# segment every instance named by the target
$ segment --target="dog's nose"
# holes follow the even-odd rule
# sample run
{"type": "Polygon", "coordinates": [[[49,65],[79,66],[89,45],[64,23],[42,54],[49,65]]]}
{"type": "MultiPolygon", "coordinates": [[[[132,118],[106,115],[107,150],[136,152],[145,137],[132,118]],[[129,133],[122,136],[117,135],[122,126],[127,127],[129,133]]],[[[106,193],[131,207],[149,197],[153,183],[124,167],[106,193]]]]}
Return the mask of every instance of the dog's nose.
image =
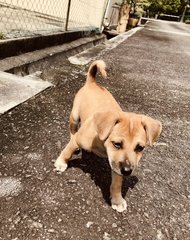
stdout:
{"type": "Polygon", "coordinates": [[[121,170],[121,174],[125,176],[127,176],[131,175],[132,171],[132,169],[126,167],[122,167],[121,170]]]}

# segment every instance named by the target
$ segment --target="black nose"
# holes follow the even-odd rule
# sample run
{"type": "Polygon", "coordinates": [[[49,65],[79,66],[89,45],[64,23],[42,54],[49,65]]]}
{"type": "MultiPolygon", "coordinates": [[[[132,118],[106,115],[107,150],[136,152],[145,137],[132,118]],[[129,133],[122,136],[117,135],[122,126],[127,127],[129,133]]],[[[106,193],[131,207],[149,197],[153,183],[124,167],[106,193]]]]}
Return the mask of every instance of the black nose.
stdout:
{"type": "Polygon", "coordinates": [[[121,174],[125,176],[127,176],[131,175],[132,171],[132,169],[127,169],[124,167],[122,167],[121,170],[121,174]]]}

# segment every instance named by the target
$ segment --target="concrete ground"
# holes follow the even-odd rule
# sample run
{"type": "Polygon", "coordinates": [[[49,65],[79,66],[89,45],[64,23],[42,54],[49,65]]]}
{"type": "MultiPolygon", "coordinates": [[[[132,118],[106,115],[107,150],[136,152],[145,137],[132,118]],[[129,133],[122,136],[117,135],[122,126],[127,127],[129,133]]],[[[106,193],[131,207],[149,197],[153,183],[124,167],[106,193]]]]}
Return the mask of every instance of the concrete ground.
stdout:
{"type": "Polygon", "coordinates": [[[147,23],[145,28],[139,31],[115,48],[99,53],[98,58],[104,59],[107,64],[109,78],[105,80],[99,78],[100,83],[110,90],[125,111],[132,111],[149,115],[160,120],[163,125],[162,136],[153,148],[148,147],[135,174],[124,181],[123,194],[128,204],[127,211],[121,214],[111,209],[109,202],[110,169],[106,159],[101,159],[94,155],[84,152],[81,160],[81,155],[75,157],[67,171],[62,174],[54,173],[52,160],[56,159],[61,150],[69,140],[68,121],[74,95],[84,82],[87,66],[73,65],[68,61],[56,62],[49,68],[43,71],[43,78],[55,85],[5,114],[0,116],[0,213],[0,240],[31,240],[57,240],[77,239],[84,240],[115,240],[126,239],[137,240],[190,239],[190,179],[190,164],[189,160],[190,152],[189,142],[190,138],[190,113],[189,109],[190,103],[190,66],[190,37],[188,25],[158,21],[147,23]]]}
{"type": "Polygon", "coordinates": [[[0,114],[2,114],[13,108],[21,103],[22,103],[39,93],[49,87],[53,85],[52,84],[39,78],[39,76],[31,75],[27,75],[26,77],[22,77],[18,76],[8,73],[0,71],[0,90],[1,88],[0,95],[0,114]]]}

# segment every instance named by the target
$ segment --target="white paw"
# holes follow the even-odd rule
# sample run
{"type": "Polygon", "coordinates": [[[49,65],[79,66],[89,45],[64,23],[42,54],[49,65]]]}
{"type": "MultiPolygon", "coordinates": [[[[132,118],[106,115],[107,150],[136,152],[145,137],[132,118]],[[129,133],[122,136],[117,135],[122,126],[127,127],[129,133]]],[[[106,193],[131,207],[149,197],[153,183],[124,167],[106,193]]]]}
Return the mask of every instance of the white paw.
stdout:
{"type": "Polygon", "coordinates": [[[62,172],[63,172],[67,169],[68,165],[68,164],[64,162],[65,161],[60,158],[58,158],[54,164],[55,167],[57,171],[62,172]]]}
{"type": "Polygon", "coordinates": [[[120,212],[121,212],[125,211],[127,207],[127,203],[126,203],[125,199],[122,198],[116,201],[112,200],[112,208],[117,211],[120,212]]]}

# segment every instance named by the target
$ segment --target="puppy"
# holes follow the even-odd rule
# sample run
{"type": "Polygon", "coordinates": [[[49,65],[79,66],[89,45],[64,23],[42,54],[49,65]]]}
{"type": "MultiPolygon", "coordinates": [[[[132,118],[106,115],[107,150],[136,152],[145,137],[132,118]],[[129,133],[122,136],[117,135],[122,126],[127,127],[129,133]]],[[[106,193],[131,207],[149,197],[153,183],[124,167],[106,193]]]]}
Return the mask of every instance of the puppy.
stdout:
{"type": "Polygon", "coordinates": [[[129,176],[138,165],[139,160],[141,159],[144,149],[147,143],[152,146],[156,138],[160,135],[162,127],[160,122],[150,117],[139,114],[127,112],[123,112],[121,108],[109,91],[96,83],[95,77],[98,69],[103,77],[106,78],[105,63],[101,60],[97,60],[92,63],[88,71],[85,85],[79,90],[75,97],[70,117],[70,133],[71,137],[69,142],[58,158],[55,163],[56,170],[63,172],[67,169],[68,161],[71,160],[72,154],[79,149],[83,149],[94,153],[100,157],[108,158],[112,173],[112,182],[110,187],[111,207],[119,212],[123,212],[127,207],[126,202],[121,193],[122,181],[123,176],[129,176]]]}

